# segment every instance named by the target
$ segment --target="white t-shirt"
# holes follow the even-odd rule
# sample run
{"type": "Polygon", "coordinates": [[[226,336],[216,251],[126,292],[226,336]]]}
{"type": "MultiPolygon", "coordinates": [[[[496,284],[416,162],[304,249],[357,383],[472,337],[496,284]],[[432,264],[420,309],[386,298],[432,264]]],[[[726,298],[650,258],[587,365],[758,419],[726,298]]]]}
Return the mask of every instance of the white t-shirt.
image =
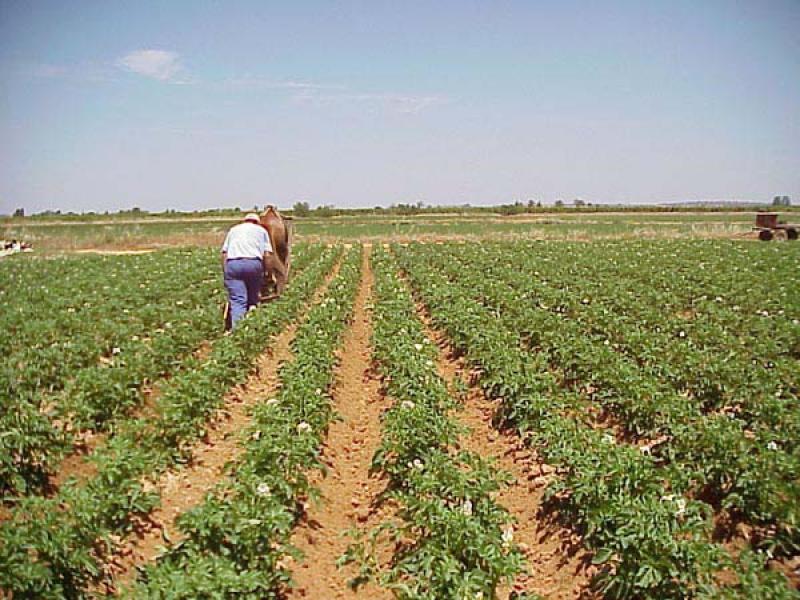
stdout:
{"type": "Polygon", "coordinates": [[[251,222],[244,222],[234,226],[229,230],[222,247],[222,251],[227,253],[227,259],[246,258],[262,258],[265,252],[272,252],[272,248],[266,228],[251,222]]]}

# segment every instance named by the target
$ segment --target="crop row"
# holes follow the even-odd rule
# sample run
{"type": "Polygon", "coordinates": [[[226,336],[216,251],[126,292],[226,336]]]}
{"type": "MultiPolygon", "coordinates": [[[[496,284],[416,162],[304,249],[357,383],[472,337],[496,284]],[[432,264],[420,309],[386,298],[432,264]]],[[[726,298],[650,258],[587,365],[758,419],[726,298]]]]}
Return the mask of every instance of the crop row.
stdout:
{"type": "Polygon", "coordinates": [[[756,395],[755,406],[772,397],[786,400],[798,387],[797,360],[800,354],[800,304],[791,292],[791,253],[764,256],[745,245],[713,247],[696,242],[687,245],[694,255],[677,252],[685,246],[676,244],[644,247],[613,245],[571,248],[568,262],[548,248],[525,245],[504,245],[502,249],[472,250],[469,257],[459,252],[459,261],[480,260],[486,272],[502,274],[512,264],[518,276],[514,282],[530,302],[560,318],[579,321],[592,334],[605,336],[617,352],[626,354],[644,370],[677,390],[691,390],[693,398],[709,409],[740,403],[756,395]],[[772,295],[763,299],[754,288],[768,282],[772,295]],[[710,254],[719,264],[724,256],[728,264],[703,268],[710,254]],[[769,262],[777,264],[781,270],[768,269],[769,262]],[[781,308],[774,304],[778,297],[781,308]]]}
{"type": "Polygon", "coordinates": [[[74,427],[94,426],[138,396],[138,384],[169,369],[173,363],[215,331],[218,319],[219,291],[211,278],[212,255],[204,251],[180,251],[130,258],[117,263],[106,259],[84,258],[26,262],[27,270],[9,274],[17,286],[3,313],[3,336],[13,338],[0,362],[0,492],[20,493],[40,489],[53,465],[52,459],[70,446],[64,434],[74,427]],[[139,286],[136,276],[150,278],[145,289],[139,286]],[[177,263],[184,266],[182,271],[172,272],[177,263]]]}
{"type": "MultiPolygon", "coordinates": [[[[165,318],[171,319],[160,328],[119,343],[107,360],[77,370],[61,391],[49,393],[39,391],[30,399],[18,396],[0,422],[2,457],[0,464],[0,489],[9,489],[17,493],[37,491],[43,487],[65,453],[72,451],[76,432],[105,430],[142,402],[144,386],[167,374],[180,372],[186,358],[203,343],[216,339],[223,332],[220,323],[220,299],[218,294],[208,294],[208,298],[192,310],[182,309],[188,299],[179,300],[172,313],[164,312],[165,318]],[[41,397],[52,408],[43,411],[41,397]]],[[[321,246],[301,247],[295,262],[295,270],[299,271],[322,252],[321,246]]],[[[207,287],[206,282],[198,281],[188,287],[207,287]]]]}
{"type": "Polygon", "coordinates": [[[617,443],[615,436],[595,427],[583,417],[585,404],[580,395],[565,385],[545,353],[528,351],[519,333],[498,318],[500,312],[475,300],[467,285],[458,285],[417,254],[403,250],[397,253],[416,290],[430,310],[435,324],[447,333],[455,347],[479,370],[478,378],[487,395],[500,400],[505,424],[515,427],[545,460],[558,468],[559,476],[549,488],[549,496],[565,518],[582,533],[587,546],[595,551],[595,562],[605,566],[594,583],[609,597],[681,598],[694,596],[785,597],[792,595],[779,575],[761,570],[765,557],[745,550],[735,561],[721,547],[711,541],[712,526],[709,506],[687,494],[686,480],[665,481],[665,472],[652,456],[631,445],[617,443]],[[737,584],[720,587],[715,575],[724,568],[739,573],[737,584]]]}
{"type": "Polygon", "coordinates": [[[129,594],[132,598],[183,599],[228,597],[259,599],[277,597],[290,583],[290,577],[281,560],[291,549],[287,546],[290,533],[302,513],[301,501],[313,495],[307,475],[312,468],[323,468],[319,458],[321,444],[334,413],[331,403],[331,390],[337,350],[351,314],[360,276],[361,247],[350,250],[323,300],[313,308],[298,329],[292,345],[293,359],[279,370],[280,388],[274,398],[265,399],[255,407],[252,426],[245,432],[243,457],[230,468],[230,478],[207,496],[203,504],[183,514],[178,521],[183,540],[170,546],[159,560],[144,570],[137,585],[129,594]]]}
{"type": "Polygon", "coordinates": [[[714,499],[714,504],[737,512],[743,518],[771,529],[760,534],[762,546],[785,552],[796,549],[800,540],[798,529],[800,494],[796,474],[800,469],[800,459],[794,445],[800,413],[796,406],[796,396],[775,394],[742,400],[745,407],[757,402],[771,403],[770,418],[766,423],[741,417],[753,411],[707,413],[703,402],[695,398],[694,389],[678,390],[667,385],[637,363],[631,356],[606,343],[605,333],[587,330],[579,317],[565,318],[561,313],[541,309],[537,288],[518,276],[527,268],[518,262],[514,269],[493,269],[493,284],[487,284],[487,278],[472,276],[459,265],[459,259],[431,258],[454,282],[495,311],[509,329],[523,334],[528,346],[535,349],[573,390],[592,390],[590,398],[621,418],[622,424],[632,432],[648,431],[658,442],[644,447],[665,466],[667,480],[683,479],[692,494],[714,499]]]}
{"type": "Polygon", "coordinates": [[[348,550],[346,558],[361,563],[361,579],[375,577],[402,598],[459,598],[494,597],[499,582],[513,578],[522,568],[522,556],[513,542],[513,519],[493,498],[493,494],[508,481],[508,474],[498,471],[492,461],[465,450],[458,450],[458,438],[466,432],[451,413],[459,406],[436,370],[437,348],[426,335],[408,289],[397,277],[396,265],[384,250],[378,248],[373,252],[375,280],[373,355],[382,379],[384,391],[395,403],[384,415],[382,440],[373,460],[373,467],[387,474],[390,484],[385,499],[396,505],[398,520],[381,524],[348,550]],[[378,544],[396,548],[391,563],[383,573],[374,552],[378,544]]]}
{"type": "Polygon", "coordinates": [[[298,276],[280,299],[250,313],[232,335],[217,339],[207,357],[190,358],[182,371],[165,384],[150,416],[126,420],[107,444],[92,455],[98,473],[84,483],[70,482],[53,498],[24,497],[17,500],[9,519],[0,524],[0,587],[20,597],[71,598],[83,597],[89,584],[101,578],[102,557],[115,548],[111,535],[123,535],[131,530],[133,514],[149,512],[158,502],[157,494],[144,482],[188,455],[190,444],[204,435],[208,418],[220,405],[227,390],[245,380],[252,368],[253,361],[269,345],[270,339],[297,316],[341,252],[337,249],[330,249],[298,276]]]}
{"type": "Polygon", "coordinates": [[[101,357],[111,357],[114,349],[130,344],[133,337],[144,338],[170,321],[172,317],[191,313],[196,307],[220,300],[219,267],[215,253],[208,250],[177,250],[134,256],[110,257],[73,257],[31,261],[18,261],[0,266],[7,281],[1,296],[4,308],[0,321],[0,395],[16,398],[28,392],[58,390],[81,368],[98,362],[101,357]]]}

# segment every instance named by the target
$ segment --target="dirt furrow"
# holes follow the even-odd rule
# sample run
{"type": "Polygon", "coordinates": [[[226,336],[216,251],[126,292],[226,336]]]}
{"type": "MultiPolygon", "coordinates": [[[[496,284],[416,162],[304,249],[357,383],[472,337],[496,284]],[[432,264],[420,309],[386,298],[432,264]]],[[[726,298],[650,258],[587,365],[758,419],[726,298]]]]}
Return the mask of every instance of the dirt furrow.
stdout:
{"type": "Polygon", "coordinates": [[[105,592],[117,592],[135,577],[137,567],[155,558],[167,540],[173,543],[181,538],[176,526],[176,519],[183,513],[201,503],[207,493],[224,479],[226,465],[237,460],[243,452],[239,437],[251,421],[252,408],[275,392],[279,382],[278,374],[281,364],[291,359],[291,344],[298,326],[312,305],[320,301],[339,268],[338,262],[316,291],[305,312],[274,339],[270,346],[258,359],[255,370],[245,383],[233,391],[226,397],[223,407],[209,421],[209,429],[205,438],[195,446],[186,468],[165,472],[152,486],[160,492],[161,504],[144,519],[139,519],[134,535],[123,541],[118,549],[105,566],[110,583],[105,592]]]}
{"type": "Polygon", "coordinates": [[[381,439],[381,414],[386,406],[379,390],[379,381],[370,370],[371,354],[370,339],[372,327],[370,306],[373,281],[367,248],[363,257],[361,283],[355,302],[353,323],[345,334],[332,398],[340,419],[333,422],[329,429],[321,456],[329,469],[326,476],[317,475],[313,480],[320,490],[321,502],[309,505],[305,517],[293,534],[292,543],[304,553],[303,559],[291,563],[295,585],[288,597],[326,600],[336,598],[392,598],[391,594],[371,583],[352,590],[347,583],[356,575],[354,567],[337,568],[336,561],[343,554],[351,540],[342,534],[353,528],[366,529],[376,518],[374,512],[376,499],[385,486],[385,481],[369,472],[372,457],[381,439]]]}
{"type": "MultiPolygon", "coordinates": [[[[474,385],[468,385],[468,392],[458,418],[470,431],[459,440],[461,447],[485,457],[492,457],[499,468],[511,474],[514,480],[497,494],[496,499],[515,519],[514,539],[525,555],[528,572],[519,575],[513,583],[498,590],[498,598],[509,598],[513,592],[535,593],[549,599],[587,598],[592,596],[589,587],[591,577],[595,570],[591,563],[591,555],[583,548],[577,535],[556,521],[555,515],[545,513],[542,508],[544,490],[553,472],[550,466],[537,459],[536,454],[526,447],[518,436],[498,431],[491,423],[497,404],[486,397],[480,388],[474,385]]],[[[466,383],[470,382],[469,368],[461,358],[455,358],[446,336],[434,329],[423,305],[417,304],[418,313],[423,321],[427,336],[434,340],[440,349],[438,367],[439,373],[452,389],[454,380],[459,379],[466,383]]]]}

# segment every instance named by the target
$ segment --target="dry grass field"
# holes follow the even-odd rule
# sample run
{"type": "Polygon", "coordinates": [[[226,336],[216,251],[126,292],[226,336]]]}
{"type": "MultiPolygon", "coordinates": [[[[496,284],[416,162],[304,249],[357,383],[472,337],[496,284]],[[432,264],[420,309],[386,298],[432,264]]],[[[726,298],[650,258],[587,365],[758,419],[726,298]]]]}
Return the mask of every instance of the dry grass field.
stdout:
{"type": "MultiPolygon", "coordinates": [[[[457,239],[506,239],[577,240],[606,239],[703,238],[752,239],[753,213],[737,213],[701,212],[571,213],[509,216],[491,215],[431,215],[400,217],[367,216],[361,217],[302,218],[294,220],[297,241],[314,242],[358,241],[365,242],[390,241],[441,241],[457,239]]],[[[178,216],[172,218],[95,218],[91,220],[25,219],[0,219],[0,237],[23,239],[40,251],[109,250],[147,250],[180,246],[214,246],[221,243],[227,230],[236,220],[221,218],[194,218],[178,216]]]]}

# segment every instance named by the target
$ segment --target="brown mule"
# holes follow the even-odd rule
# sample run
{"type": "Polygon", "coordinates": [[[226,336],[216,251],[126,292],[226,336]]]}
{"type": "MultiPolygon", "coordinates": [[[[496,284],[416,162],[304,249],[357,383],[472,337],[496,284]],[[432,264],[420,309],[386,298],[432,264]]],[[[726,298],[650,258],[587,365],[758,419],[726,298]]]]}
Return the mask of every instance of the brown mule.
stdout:
{"type": "Polygon", "coordinates": [[[281,215],[275,206],[268,205],[260,217],[260,223],[268,231],[273,252],[267,259],[265,263],[266,278],[265,289],[268,298],[280,296],[285,288],[288,277],[291,258],[291,222],[281,215]],[[270,286],[274,286],[274,292],[270,293],[270,286]]]}

